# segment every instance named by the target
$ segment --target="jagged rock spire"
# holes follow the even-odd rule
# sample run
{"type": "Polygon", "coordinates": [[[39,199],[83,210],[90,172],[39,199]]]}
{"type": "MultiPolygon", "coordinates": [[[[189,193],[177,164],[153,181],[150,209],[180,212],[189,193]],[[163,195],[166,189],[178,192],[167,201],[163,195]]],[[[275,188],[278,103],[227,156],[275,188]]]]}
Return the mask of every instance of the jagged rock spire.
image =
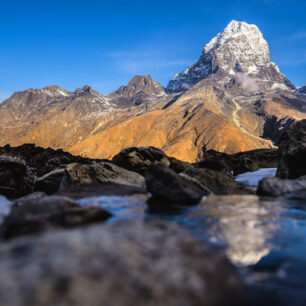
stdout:
{"type": "Polygon", "coordinates": [[[295,87],[280,73],[276,64],[270,62],[269,46],[262,34],[256,25],[249,24],[239,21],[231,21],[222,33],[217,34],[204,48],[202,54],[197,62],[190,66],[182,72],[175,75],[174,79],[169,82],[167,89],[171,92],[177,92],[186,90],[201,80],[207,77],[215,74],[217,79],[226,82],[230,81],[237,73],[241,73],[249,75],[255,79],[264,81],[260,86],[266,88],[278,87],[282,89],[286,89],[295,87]]]}

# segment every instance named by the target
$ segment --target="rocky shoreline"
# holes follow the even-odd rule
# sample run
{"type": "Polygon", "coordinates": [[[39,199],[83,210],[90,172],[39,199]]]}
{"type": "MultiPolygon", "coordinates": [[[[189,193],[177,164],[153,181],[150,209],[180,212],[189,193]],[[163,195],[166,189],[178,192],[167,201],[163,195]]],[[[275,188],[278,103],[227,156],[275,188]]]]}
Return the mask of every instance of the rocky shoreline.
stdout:
{"type": "Polygon", "coordinates": [[[257,198],[262,196],[306,199],[306,119],[291,126],[279,140],[279,149],[261,149],[229,155],[203,148],[204,160],[193,164],[178,160],[153,147],[129,148],[121,151],[111,160],[90,159],[72,155],[61,150],[45,149],[28,143],[18,147],[7,146],[0,148],[0,194],[6,197],[0,203],[10,203],[10,212],[2,214],[0,229],[0,264],[1,268],[0,291],[4,305],[209,305],[249,305],[249,297],[236,270],[224,252],[196,239],[179,227],[159,218],[155,222],[130,220],[107,223],[117,214],[95,205],[81,205],[77,200],[94,196],[137,198],[145,199],[148,211],[160,214],[175,214],[178,209],[215,202],[221,195],[232,206],[234,200],[233,195],[257,198]],[[235,181],[235,176],[241,173],[278,167],[276,177],[262,179],[256,191],[235,181]]]}

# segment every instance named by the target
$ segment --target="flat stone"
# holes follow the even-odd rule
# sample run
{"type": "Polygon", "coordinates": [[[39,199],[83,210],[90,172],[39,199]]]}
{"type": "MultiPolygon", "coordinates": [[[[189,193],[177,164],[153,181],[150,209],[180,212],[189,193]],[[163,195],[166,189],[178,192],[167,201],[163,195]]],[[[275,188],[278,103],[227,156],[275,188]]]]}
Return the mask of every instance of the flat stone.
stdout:
{"type": "Polygon", "coordinates": [[[265,178],[259,182],[258,188],[257,190],[257,194],[261,195],[270,196],[275,196],[292,195],[296,193],[305,192],[306,192],[306,176],[299,177],[301,178],[291,180],[289,179],[282,179],[275,177],[269,178],[265,178]]]}
{"type": "Polygon", "coordinates": [[[77,186],[81,184],[103,184],[107,183],[112,184],[119,184],[139,187],[144,186],[144,177],[138,173],[130,171],[110,163],[105,162],[101,162],[101,163],[89,165],[80,164],[76,163],[70,164],[66,167],[66,172],[60,187],[61,191],[62,190],[70,186],[77,186]]]}
{"type": "Polygon", "coordinates": [[[44,197],[32,198],[18,202],[13,205],[9,214],[4,219],[0,227],[0,237],[4,239],[8,239],[19,236],[43,232],[51,228],[69,228],[96,222],[104,221],[112,215],[99,207],[91,206],[82,206],[68,198],[56,196],[48,196],[44,197]]]}
{"type": "Polygon", "coordinates": [[[185,169],[184,173],[194,179],[201,185],[205,188],[212,191],[212,193],[217,194],[249,194],[254,193],[250,189],[238,183],[231,177],[221,172],[216,171],[209,169],[202,169],[190,168],[186,170],[185,169]]]}

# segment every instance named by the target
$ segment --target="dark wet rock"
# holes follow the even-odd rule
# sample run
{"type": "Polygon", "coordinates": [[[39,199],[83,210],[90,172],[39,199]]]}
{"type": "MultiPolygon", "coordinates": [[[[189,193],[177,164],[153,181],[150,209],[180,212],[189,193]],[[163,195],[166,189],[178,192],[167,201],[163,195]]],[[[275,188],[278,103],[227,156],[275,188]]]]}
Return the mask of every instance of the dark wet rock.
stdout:
{"type": "Polygon", "coordinates": [[[190,163],[181,161],[173,157],[168,156],[161,150],[154,147],[151,146],[147,147],[133,147],[127,148],[123,150],[112,159],[113,163],[123,168],[145,175],[146,171],[151,164],[157,162],[161,163],[167,166],[176,172],[179,173],[192,166],[190,163]]]}
{"type": "Polygon", "coordinates": [[[238,183],[232,178],[227,175],[220,172],[209,169],[198,169],[190,167],[190,168],[184,171],[185,174],[200,182],[198,183],[210,190],[215,194],[247,194],[254,193],[250,189],[238,183]]]}
{"type": "Polygon", "coordinates": [[[228,163],[221,159],[209,158],[202,161],[198,162],[192,165],[196,168],[202,168],[209,169],[225,173],[231,173],[232,169],[232,168],[229,163],[228,163]]]}
{"type": "Polygon", "coordinates": [[[257,190],[257,194],[261,195],[270,196],[277,196],[290,195],[292,196],[301,192],[304,193],[306,192],[306,176],[302,176],[301,178],[295,179],[289,180],[291,179],[283,179],[275,177],[269,178],[265,178],[259,182],[258,188],[257,190]]]}
{"type": "Polygon", "coordinates": [[[41,191],[46,193],[47,194],[52,194],[57,192],[60,186],[60,185],[65,173],[65,169],[56,169],[40,177],[35,180],[35,185],[34,189],[37,191],[41,191]]]}
{"type": "Polygon", "coordinates": [[[75,199],[80,199],[88,197],[97,196],[129,196],[143,194],[147,193],[145,186],[141,186],[141,187],[125,185],[117,184],[81,184],[81,185],[69,187],[56,193],[56,195],[64,196],[75,199]]]}
{"type": "Polygon", "coordinates": [[[33,190],[33,185],[34,177],[30,171],[25,161],[19,158],[6,155],[0,155],[0,194],[4,195],[11,199],[23,196],[32,192],[33,190]]]}
{"type": "Polygon", "coordinates": [[[210,191],[204,188],[191,178],[181,176],[162,164],[152,164],[148,169],[146,175],[146,185],[148,190],[153,196],[150,201],[150,204],[161,204],[162,206],[167,205],[171,206],[174,205],[190,205],[195,204],[199,202],[203,196],[210,194],[210,191]]]}
{"type": "Polygon", "coordinates": [[[66,171],[63,179],[61,183],[60,189],[62,190],[70,186],[77,186],[81,184],[119,184],[139,187],[144,186],[144,177],[138,173],[130,171],[110,163],[105,162],[101,162],[101,163],[89,165],[80,164],[76,163],[70,164],[66,167],[66,171]]]}
{"type": "Polygon", "coordinates": [[[170,161],[166,154],[159,149],[152,147],[131,147],[123,150],[112,159],[112,162],[117,165],[128,170],[140,173],[144,176],[146,171],[151,164],[155,162],[159,162],[167,166],[170,166],[170,161]]]}
{"type": "Polygon", "coordinates": [[[290,126],[286,131],[281,137],[279,141],[279,160],[277,173],[277,177],[283,178],[287,178],[291,179],[299,177],[306,174],[306,118],[290,126]]]}
{"type": "Polygon", "coordinates": [[[204,160],[193,165],[197,168],[205,168],[214,170],[219,171],[227,172],[232,171],[234,176],[247,172],[250,172],[258,170],[262,168],[276,168],[278,161],[278,149],[260,149],[242,152],[237,153],[233,154],[228,154],[220,152],[213,150],[207,150],[203,147],[203,152],[204,160]]]}
{"type": "Polygon", "coordinates": [[[73,158],[71,158],[68,156],[63,155],[63,156],[54,157],[46,161],[46,163],[45,167],[43,171],[46,175],[47,174],[51,172],[60,168],[65,168],[66,165],[72,162],[73,162],[73,158]]]}
{"type": "Polygon", "coordinates": [[[180,173],[185,171],[185,170],[190,168],[194,166],[190,163],[182,161],[172,157],[169,157],[170,163],[169,168],[175,171],[176,173],[180,173]]]}
{"type": "Polygon", "coordinates": [[[72,200],[68,198],[56,196],[51,196],[49,197],[45,197],[31,198],[27,200],[19,201],[12,206],[10,214],[6,216],[0,228],[0,237],[4,239],[9,239],[18,236],[42,232],[52,227],[55,228],[69,228],[106,220],[112,215],[99,207],[89,206],[82,207],[72,200]]]}
{"type": "Polygon", "coordinates": [[[36,237],[19,239],[0,246],[1,257],[0,264],[0,292],[2,305],[27,306],[38,306],[71,305],[78,306],[89,305],[93,306],[110,305],[122,306],[131,305],[154,306],[187,306],[232,306],[245,305],[244,296],[244,288],[235,269],[221,250],[216,250],[192,237],[183,229],[162,221],[144,222],[123,221],[104,226],[96,226],[70,231],[61,231],[36,237]]]}
{"type": "Polygon", "coordinates": [[[204,146],[203,151],[203,160],[199,162],[193,164],[194,167],[199,168],[205,168],[218,171],[224,171],[228,172],[233,170],[233,165],[232,161],[230,157],[231,155],[213,150],[207,150],[204,146]]]}
{"type": "Polygon", "coordinates": [[[74,156],[69,153],[64,151],[60,149],[55,150],[50,148],[44,148],[37,146],[33,144],[25,144],[16,147],[12,147],[9,145],[0,148],[0,154],[6,154],[14,157],[18,157],[24,160],[28,166],[32,169],[33,173],[39,177],[44,175],[48,173],[57,168],[65,168],[67,164],[72,163],[78,163],[89,164],[94,163],[102,160],[95,160],[78,156],[74,156]]]}

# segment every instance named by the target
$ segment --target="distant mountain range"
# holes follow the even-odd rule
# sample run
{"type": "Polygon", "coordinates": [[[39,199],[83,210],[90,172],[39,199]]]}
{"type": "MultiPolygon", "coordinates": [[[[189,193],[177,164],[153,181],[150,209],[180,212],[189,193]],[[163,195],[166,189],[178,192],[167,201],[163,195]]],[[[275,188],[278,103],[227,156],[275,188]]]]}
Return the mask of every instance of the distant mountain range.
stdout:
{"type": "Polygon", "coordinates": [[[198,61],[176,75],[165,88],[149,76],[135,76],[128,84],[105,96],[88,86],[70,92],[57,86],[50,86],[40,89],[30,89],[15,93],[0,105],[0,145],[19,145],[25,143],[34,143],[43,147],[62,148],[72,153],[90,157],[109,158],[125,147],[153,145],[160,148],[168,154],[187,161],[196,161],[202,157],[202,147],[230,153],[257,148],[273,147],[284,130],[297,120],[306,118],[306,87],[296,88],[279,70],[276,64],[270,62],[269,47],[262,34],[256,26],[233,20],[226,28],[205,46],[198,61]]]}

